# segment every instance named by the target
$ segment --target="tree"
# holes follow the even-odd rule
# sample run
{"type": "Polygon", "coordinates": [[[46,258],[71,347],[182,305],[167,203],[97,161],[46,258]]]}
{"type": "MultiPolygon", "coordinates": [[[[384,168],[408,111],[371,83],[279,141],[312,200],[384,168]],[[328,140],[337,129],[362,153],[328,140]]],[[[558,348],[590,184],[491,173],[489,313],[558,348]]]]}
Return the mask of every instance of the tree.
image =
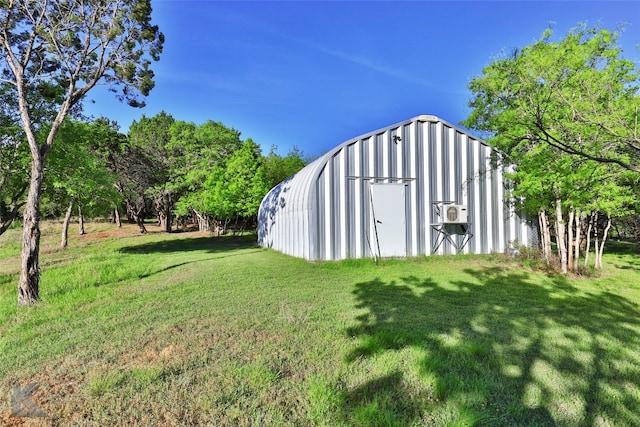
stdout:
{"type": "Polygon", "coordinates": [[[231,154],[225,165],[222,179],[208,180],[207,185],[212,191],[214,205],[221,206],[220,217],[227,221],[235,217],[240,218],[247,222],[256,216],[262,199],[270,189],[262,163],[262,158],[259,146],[249,138],[243,144],[241,148],[231,154]]]}
{"type": "Polygon", "coordinates": [[[496,61],[483,70],[483,75],[472,80],[469,87],[474,96],[469,105],[473,110],[464,125],[488,133],[494,145],[507,151],[525,142],[533,144],[544,143],[566,153],[583,157],[602,163],[609,163],[640,173],[640,132],[639,126],[640,102],[638,95],[639,74],[634,63],[621,57],[622,50],[617,46],[618,32],[580,25],[559,42],[552,42],[552,30],[545,31],[541,40],[496,61]]]}
{"type": "Polygon", "coordinates": [[[0,78],[14,87],[17,94],[19,114],[30,152],[31,160],[29,191],[23,215],[22,264],[18,288],[18,305],[29,305],[39,300],[39,212],[45,159],[65,118],[69,115],[73,107],[79,105],[86,94],[100,82],[106,82],[114,92],[122,87],[117,97],[133,106],[142,106],[141,97],[147,95],[154,85],[151,61],[158,61],[164,39],[157,26],[151,25],[151,0],[88,1],[62,0],[35,0],[27,2],[16,0],[0,0],[0,78]],[[37,123],[33,121],[32,92],[60,86],[64,91],[46,137],[37,138],[37,123]]]}
{"type": "Polygon", "coordinates": [[[117,176],[107,166],[106,161],[91,147],[97,145],[94,141],[102,136],[101,123],[74,122],[70,120],[65,120],[58,133],[48,158],[47,175],[44,182],[45,187],[44,196],[57,202],[66,204],[66,212],[63,224],[61,244],[63,248],[67,246],[68,229],[73,206],[77,207],[79,220],[79,233],[84,235],[83,220],[83,212],[97,208],[116,204],[119,198],[116,188],[117,176]]]}
{"type": "MultiPolygon", "coordinates": [[[[0,77],[0,234],[4,233],[17,217],[19,213],[19,209],[24,205],[26,192],[29,187],[29,172],[30,156],[29,149],[21,123],[17,99],[17,91],[14,85],[4,82],[0,77]]],[[[30,92],[31,118],[35,129],[39,129],[43,124],[50,123],[55,116],[56,106],[60,99],[62,94],[61,88],[49,85],[43,85],[30,92]]],[[[73,109],[72,114],[77,115],[78,111],[73,109]]]]}
{"type": "Polygon", "coordinates": [[[157,116],[149,118],[143,115],[140,121],[135,121],[131,124],[129,132],[129,146],[145,157],[145,162],[147,169],[145,178],[146,184],[143,197],[149,197],[156,212],[161,229],[167,232],[171,232],[171,217],[175,196],[174,192],[169,183],[171,167],[176,158],[169,151],[169,143],[171,138],[170,129],[175,121],[173,117],[162,110],[157,116]]]}
{"type": "Polygon", "coordinates": [[[620,176],[624,170],[640,172],[640,154],[636,131],[638,107],[637,85],[638,75],[632,62],[620,58],[620,51],[615,44],[619,34],[607,30],[589,29],[582,26],[570,32],[561,42],[552,42],[550,29],[544,33],[542,40],[495,61],[483,70],[483,75],[472,80],[469,87],[474,96],[469,104],[473,111],[463,125],[484,133],[490,144],[501,150],[515,167],[515,173],[509,176],[514,192],[528,212],[539,215],[544,255],[550,257],[550,227],[554,228],[561,267],[564,272],[571,268],[577,268],[583,223],[589,218],[596,218],[600,213],[608,219],[601,233],[602,240],[596,251],[596,266],[601,267],[602,250],[612,217],[622,214],[632,199],[628,188],[620,185],[620,176]]]}
{"type": "Polygon", "coordinates": [[[297,147],[292,148],[285,157],[282,157],[276,153],[277,146],[272,146],[268,155],[264,157],[263,164],[269,188],[273,187],[286,179],[301,170],[307,163],[301,150],[297,147]]]}
{"type": "Polygon", "coordinates": [[[198,223],[199,231],[210,231],[212,227],[211,222],[221,218],[229,219],[224,207],[212,199],[212,187],[219,181],[223,180],[227,161],[233,153],[242,147],[243,143],[240,138],[240,132],[221,123],[210,120],[200,125],[184,122],[176,122],[171,129],[172,135],[170,148],[176,159],[172,165],[171,176],[171,184],[178,197],[175,208],[176,215],[184,216],[194,214],[198,223]]]}

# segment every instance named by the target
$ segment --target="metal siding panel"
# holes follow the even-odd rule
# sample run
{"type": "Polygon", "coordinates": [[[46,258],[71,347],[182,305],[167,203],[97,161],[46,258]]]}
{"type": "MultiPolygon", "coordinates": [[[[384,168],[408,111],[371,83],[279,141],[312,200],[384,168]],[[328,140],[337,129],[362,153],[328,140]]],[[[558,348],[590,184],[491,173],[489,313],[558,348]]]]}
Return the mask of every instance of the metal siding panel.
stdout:
{"type": "MultiPolygon", "coordinates": [[[[468,184],[467,155],[468,137],[460,132],[458,140],[459,175],[459,203],[468,206],[467,194],[468,192],[468,184]]],[[[463,253],[469,253],[469,243],[468,241],[463,249],[463,253]]]]}
{"type": "Polygon", "coordinates": [[[326,222],[325,218],[326,214],[325,203],[325,195],[326,191],[325,186],[324,173],[318,177],[316,184],[317,188],[316,197],[316,212],[318,212],[317,229],[318,242],[317,243],[317,259],[324,259],[326,242],[326,234],[325,230],[326,226],[326,222]]]}
{"type": "Polygon", "coordinates": [[[486,215],[486,220],[485,225],[487,230],[485,236],[487,247],[487,253],[493,252],[494,248],[494,237],[493,223],[494,219],[493,208],[493,177],[491,168],[490,151],[487,146],[483,146],[485,165],[485,172],[486,180],[485,178],[486,192],[486,205],[485,209],[486,215]]]}
{"type": "Polygon", "coordinates": [[[340,156],[342,151],[335,153],[332,159],[331,182],[331,216],[332,220],[331,225],[331,250],[329,260],[333,260],[338,259],[340,251],[340,231],[341,227],[340,220],[340,197],[341,193],[340,182],[340,156]]]}
{"type": "Polygon", "coordinates": [[[497,160],[495,157],[495,151],[489,149],[491,155],[490,159],[491,165],[492,201],[492,232],[493,240],[492,252],[502,252],[501,231],[500,232],[501,225],[501,219],[502,207],[500,204],[501,197],[500,193],[501,189],[499,186],[497,169],[496,166],[497,160]]]}
{"type": "Polygon", "coordinates": [[[332,238],[332,228],[333,224],[332,217],[332,199],[333,191],[331,178],[333,166],[331,159],[327,164],[322,177],[324,188],[324,193],[322,196],[323,200],[324,214],[324,250],[323,259],[327,260],[331,259],[333,239],[332,238]]]}
{"type": "Polygon", "coordinates": [[[420,182],[421,186],[418,191],[418,195],[421,199],[421,207],[423,214],[420,221],[422,226],[421,231],[422,239],[421,244],[424,251],[425,255],[430,255],[432,246],[431,233],[431,209],[430,174],[432,169],[432,165],[429,161],[429,151],[430,139],[429,135],[430,127],[430,123],[419,123],[418,126],[418,149],[419,151],[418,158],[423,160],[418,165],[418,169],[421,176],[420,182]]]}
{"type": "Polygon", "coordinates": [[[384,169],[383,167],[385,154],[384,151],[383,134],[377,134],[375,137],[375,145],[372,147],[374,151],[375,161],[373,172],[374,172],[372,176],[377,176],[381,177],[384,176],[384,169]]]}
{"type": "MultiPolygon", "coordinates": [[[[433,123],[429,135],[429,166],[431,169],[429,176],[430,184],[430,191],[429,198],[431,203],[429,205],[429,211],[433,216],[433,202],[440,201],[442,200],[442,190],[440,186],[440,183],[442,175],[442,163],[440,160],[440,148],[442,145],[441,123],[433,123]]],[[[434,228],[430,228],[429,244],[432,249],[437,237],[437,235],[433,229],[434,228]]],[[[434,224],[438,219],[432,216],[431,221],[434,224]]],[[[439,248],[436,254],[442,254],[442,248],[439,248]]]]}
{"type": "MultiPolygon", "coordinates": [[[[441,143],[443,153],[442,158],[442,166],[443,170],[442,175],[443,179],[442,184],[442,201],[453,201],[454,195],[452,190],[455,170],[453,163],[453,143],[454,138],[452,133],[453,129],[443,124],[443,128],[442,135],[443,139],[441,143]]],[[[455,250],[451,244],[446,240],[442,245],[444,254],[450,254],[455,253],[455,250]]]]}
{"type": "Polygon", "coordinates": [[[440,124],[441,132],[438,142],[438,146],[440,150],[440,155],[438,159],[440,167],[440,172],[439,176],[440,180],[440,196],[439,201],[447,201],[451,200],[450,189],[450,172],[451,166],[449,162],[450,134],[444,124],[440,124]]]}
{"type": "MultiPolygon", "coordinates": [[[[397,170],[397,166],[398,146],[397,142],[394,142],[394,137],[397,136],[397,129],[393,129],[388,132],[388,137],[389,157],[388,159],[389,177],[399,177],[399,171],[397,170]]],[[[394,182],[392,179],[388,182],[394,182]]]]}
{"type": "MultiPolygon", "coordinates": [[[[369,171],[368,176],[378,176],[381,169],[378,164],[378,160],[381,156],[382,149],[381,138],[379,134],[377,134],[371,137],[369,147],[369,171]]],[[[367,196],[366,203],[367,209],[366,224],[368,224],[368,245],[371,251],[373,257],[375,250],[373,247],[373,242],[375,238],[375,231],[371,225],[372,213],[370,195],[370,188],[369,183],[365,188],[367,196]]]]}
{"type": "Polygon", "coordinates": [[[420,231],[418,225],[418,208],[419,204],[417,194],[419,184],[417,170],[417,150],[416,131],[417,123],[412,121],[411,125],[405,128],[403,140],[408,139],[406,147],[408,154],[407,158],[408,160],[407,169],[410,175],[414,180],[410,188],[410,201],[411,205],[409,226],[411,233],[410,245],[411,251],[410,253],[413,257],[419,255],[419,241],[420,231]]]}
{"type": "MultiPolygon", "coordinates": [[[[460,139],[460,133],[452,127],[451,130],[450,153],[450,162],[451,172],[450,170],[451,179],[450,188],[451,200],[458,204],[462,204],[461,191],[461,186],[460,182],[461,180],[460,139]]],[[[462,239],[460,235],[455,235],[454,238],[456,245],[460,244],[462,239]]],[[[457,253],[457,249],[452,247],[452,253],[457,253]]]]}
{"type": "Polygon", "coordinates": [[[488,249],[487,240],[487,207],[486,209],[487,201],[487,177],[485,153],[482,146],[479,143],[479,158],[478,156],[479,167],[478,171],[479,177],[479,219],[480,219],[479,223],[478,238],[479,236],[480,249],[479,253],[487,253],[488,249]]]}
{"type": "Polygon", "coordinates": [[[340,197],[339,202],[340,226],[340,234],[339,238],[340,244],[340,259],[343,259],[347,258],[347,239],[349,231],[347,214],[348,204],[348,200],[347,193],[348,189],[346,179],[347,173],[348,151],[347,149],[342,149],[340,159],[339,182],[340,197]]]}
{"type": "Polygon", "coordinates": [[[471,253],[477,253],[476,246],[477,234],[476,230],[477,224],[475,217],[477,211],[476,206],[477,195],[476,188],[477,181],[475,177],[475,170],[476,160],[475,152],[476,140],[468,138],[467,143],[467,200],[468,212],[473,234],[468,244],[470,254],[471,253]]]}
{"type": "MultiPolygon", "coordinates": [[[[386,178],[391,176],[390,166],[391,162],[390,156],[389,135],[389,130],[386,130],[382,135],[383,154],[382,159],[382,176],[386,178]]],[[[389,182],[387,179],[385,182],[389,182]]]]}
{"type": "MultiPolygon", "coordinates": [[[[356,258],[360,258],[363,256],[362,233],[362,183],[362,179],[355,179],[353,182],[353,199],[352,203],[353,209],[353,220],[352,241],[354,245],[352,255],[356,258]]],[[[362,154],[361,150],[362,144],[360,139],[353,144],[353,176],[362,176],[362,154]]]]}

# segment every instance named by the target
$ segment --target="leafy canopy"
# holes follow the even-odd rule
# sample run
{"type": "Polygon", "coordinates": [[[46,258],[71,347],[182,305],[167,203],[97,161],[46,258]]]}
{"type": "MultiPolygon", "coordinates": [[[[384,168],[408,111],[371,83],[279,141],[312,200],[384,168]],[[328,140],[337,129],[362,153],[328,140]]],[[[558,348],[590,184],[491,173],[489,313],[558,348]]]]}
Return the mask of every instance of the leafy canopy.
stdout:
{"type": "Polygon", "coordinates": [[[638,118],[640,103],[638,88],[640,76],[633,62],[622,57],[622,51],[617,44],[619,32],[579,25],[560,41],[552,41],[553,30],[545,31],[541,40],[494,62],[484,69],[481,76],[474,78],[469,86],[473,96],[469,105],[473,110],[463,125],[484,133],[492,144],[512,157],[530,150],[533,145],[545,143],[562,152],[583,157],[602,163],[608,163],[640,173],[640,134],[638,130],[638,118]]]}

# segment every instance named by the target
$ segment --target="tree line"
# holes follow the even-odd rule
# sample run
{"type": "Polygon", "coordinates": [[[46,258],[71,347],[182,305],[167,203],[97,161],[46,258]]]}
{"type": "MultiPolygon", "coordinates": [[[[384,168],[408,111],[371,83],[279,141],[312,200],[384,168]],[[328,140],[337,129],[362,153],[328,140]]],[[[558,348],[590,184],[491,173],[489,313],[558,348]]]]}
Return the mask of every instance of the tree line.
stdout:
{"type": "MultiPolygon", "coordinates": [[[[243,228],[254,227],[260,202],[271,188],[306,165],[302,151],[295,147],[285,156],[278,155],[275,145],[266,156],[252,139],[243,140],[239,131],[212,120],[199,124],[177,120],[164,111],[155,116],[142,118],[132,123],[127,134],[120,132],[118,124],[106,118],[91,120],[67,119],[61,126],[48,157],[43,186],[41,210],[45,217],[64,218],[61,245],[66,246],[70,218],[76,211],[82,234],[84,217],[111,216],[114,222],[120,223],[121,213],[137,224],[143,234],[147,231],[145,223],[149,220],[156,220],[163,231],[171,232],[176,227],[196,224],[200,231],[224,233],[230,223],[243,228]]],[[[0,170],[0,197],[4,202],[0,215],[3,225],[0,234],[16,219],[25,200],[29,179],[29,155],[20,140],[0,146],[0,157],[14,159],[14,168],[0,170]]],[[[4,126],[0,132],[7,136],[4,126]]]]}

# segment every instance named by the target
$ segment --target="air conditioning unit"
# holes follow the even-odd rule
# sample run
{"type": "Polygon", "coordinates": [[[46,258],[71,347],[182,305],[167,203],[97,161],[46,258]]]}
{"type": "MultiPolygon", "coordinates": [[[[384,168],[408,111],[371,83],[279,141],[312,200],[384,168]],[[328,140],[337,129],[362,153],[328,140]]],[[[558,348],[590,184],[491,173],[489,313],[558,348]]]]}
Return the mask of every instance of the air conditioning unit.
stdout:
{"type": "Polygon", "coordinates": [[[440,223],[451,223],[455,224],[460,223],[468,223],[467,206],[465,205],[448,204],[444,204],[440,206],[440,223]]]}

